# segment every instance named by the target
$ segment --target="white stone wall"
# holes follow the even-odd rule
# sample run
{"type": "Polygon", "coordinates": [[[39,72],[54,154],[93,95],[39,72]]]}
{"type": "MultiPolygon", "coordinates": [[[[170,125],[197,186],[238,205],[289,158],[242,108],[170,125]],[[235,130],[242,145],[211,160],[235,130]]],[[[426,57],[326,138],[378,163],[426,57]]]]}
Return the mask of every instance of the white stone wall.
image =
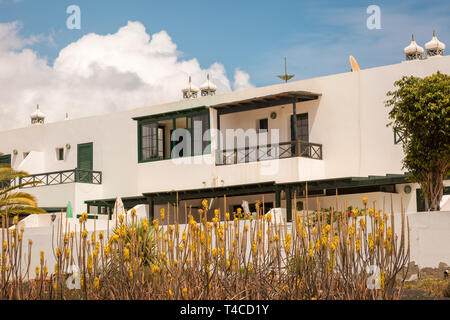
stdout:
{"type": "MultiPolygon", "coordinates": [[[[66,193],[63,186],[60,192],[68,196],[59,196],[55,191],[43,196],[44,189],[30,191],[40,196],[40,206],[64,206],[71,198],[76,198],[74,206],[77,213],[87,210],[84,200],[90,200],[141,195],[146,192],[178,190],[215,186],[218,182],[228,185],[270,181],[281,182],[402,173],[401,164],[402,154],[401,145],[394,145],[393,129],[386,127],[388,110],[384,106],[387,91],[393,89],[393,82],[405,75],[427,76],[437,72],[450,73],[450,55],[421,61],[415,61],[310,79],[263,87],[161,105],[143,107],[131,110],[103,115],[32,126],[24,128],[0,132],[0,152],[10,155],[15,148],[19,155],[12,155],[12,164],[14,168],[27,170],[30,174],[73,169],[77,166],[77,144],[93,142],[94,158],[93,169],[103,172],[103,184],[94,191],[73,195],[66,193]],[[138,164],[137,155],[137,122],[131,118],[141,116],[235,101],[293,90],[303,90],[322,94],[319,100],[296,104],[298,113],[309,112],[310,141],[323,144],[323,160],[313,160],[302,158],[285,159],[278,162],[278,170],[271,174],[262,174],[264,167],[271,161],[225,166],[213,166],[211,155],[205,158],[210,164],[175,165],[171,160],[138,164]],[[71,144],[64,161],[56,161],[56,148],[65,146],[71,144]],[[30,156],[24,161],[23,152],[31,152],[30,156]]],[[[280,126],[282,140],[290,139],[289,117],[293,107],[288,105],[229,115],[221,117],[221,129],[256,126],[256,119],[269,116],[272,109],[277,110],[278,118],[268,123],[270,127],[280,126]]],[[[216,110],[210,110],[211,127],[216,128],[216,110]]]]}

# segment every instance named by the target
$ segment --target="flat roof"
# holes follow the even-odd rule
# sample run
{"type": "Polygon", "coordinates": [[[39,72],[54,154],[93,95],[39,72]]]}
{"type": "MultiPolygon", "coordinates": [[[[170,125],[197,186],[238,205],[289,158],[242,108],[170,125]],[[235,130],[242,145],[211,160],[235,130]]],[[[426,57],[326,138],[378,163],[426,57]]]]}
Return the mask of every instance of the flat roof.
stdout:
{"type": "Polygon", "coordinates": [[[194,108],[182,109],[174,111],[152,114],[145,116],[135,117],[131,118],[136,121],[147,120],[145,119],[158,120],[164,120],[176,117],[181,117],[192,114],[192,113],[201,112],[209,109],[205,106],[200,106],[194,108]]]}
{"type": "Polygon", "coordinates": [[[277,93],[261,96],[259,96],[215,104],[208,104],[206,103],[202,106],[186,108],[173,111],[154,113],[147,115],[135,117],[131,119],[138,121],[149,119],[156,120],[164,120],[173,117],[181,117],[191,112],[201,111],[202,109],[209,108],[218,109],[221,114],[244,111],[288,104],[295,102],[299,102],[316,100],[323,94],[306,91],[284,91],[286,92],[277,93]]]}

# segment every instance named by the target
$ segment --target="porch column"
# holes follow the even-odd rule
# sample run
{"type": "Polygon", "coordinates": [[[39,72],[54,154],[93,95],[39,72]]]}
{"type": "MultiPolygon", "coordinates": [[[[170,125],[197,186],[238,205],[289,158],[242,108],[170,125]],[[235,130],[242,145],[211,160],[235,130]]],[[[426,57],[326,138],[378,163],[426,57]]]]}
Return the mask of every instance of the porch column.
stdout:
{"type": "MultiPolygon", "coordinates": [[[[174,225],[176,220],[178,224],[180,220],[180,212],[183,212],[180,203],[181,205],[182,198],[178,193],[174,201],[176,205],[174,208],[173,219],[174,217],[174,225]],[[178,212],[176,212],[176,208],[178,207],[178,212]]],[[[184,219],[184,215],[182,214],[181,215],[184,219]]],[[[184,222],[187,224],[187,221],[184,222]]]]}
{"type": "Polygon", "coordinates": [[[292,220],[292,191],[290,187],[288,187],[285,189],[286,197],[286,204],[287,222],[291,222],[292,220]]]}
{"type": "Polygon", "coordinates": [[[149,207],[149,212],[148,217],[149,223],[153,223],[152,222],[154,218],[154,208],[155,202],[153,198],[147,198],[148,203],[149,207]]]}
{"type": "Polygon", "coordinates": [[[281,206],[281,190],[277,188],[275,192],[275,206],[276,208],[280,208],[281,206]]]}
{"type": "Polygon", "coordinates": [[[217,111],[216,109],[217,115],[217,121],[216,125],[219,135],[217,135],[216,140],[216,147],[217,145],[216,154],[216,163],[221,164],[223,164],[223,156],[221,150],[222,147],[220,141],[221,143],[220,134],[220,109],[218,109],[217,111]]]}
{"type": "Polygon", "coordinates": [[[293,122],[292,120],[293,129],[292,127],[293,139],[296,140],[297,138],[297,121],[296,104],[296,98],[294,95],[293,102],[293,122]]]}

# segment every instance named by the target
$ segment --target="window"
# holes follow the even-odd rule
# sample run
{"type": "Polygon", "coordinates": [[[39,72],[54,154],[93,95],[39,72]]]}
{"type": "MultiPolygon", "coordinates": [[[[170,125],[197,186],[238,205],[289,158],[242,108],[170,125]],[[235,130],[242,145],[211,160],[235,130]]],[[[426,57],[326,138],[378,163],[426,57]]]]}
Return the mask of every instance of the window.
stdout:
{"type": "Polygon", "coordinates": [[[261,119],[257,122],[259,122],[258,131],[260,133],[268,132],[268,119],[266,118],[262,119],[261,119]]]}
{"type": "Polygon", "coordinates": [[[138,158],[139,162],[143,162],[206,154],[210,153],[209,116],[209,111],[203,107],[200,109],[193,109],[180,112],[176,112],[149,116],[142,119],[138,119],[138,158]]]}
{"type": "Polygon", "coordinates": [[[308,118],[308,114],[299,114],[297,115],[296,128],[296,134],[297,136],[295,140],[299,140],[307,142],[309,141],[309,137],[308,118]]]}
{"type": "Polygon", "coordinates": [[[56,156],[58,161],[60,161],[64,160],[64,148],[57,148],[56,151],[56,156]]]}
{"type": "Polygon", "coordinates": [[[177,140],[172,140],[172,139],[174,131],[173,128],[170,132],[171,145],[170,154],[169,158],[177,158],[184,157],[184,148],[179,149],[177,154],[173,149],[179,144],[184,142],[183,141],[186,137],[187,136],[183,135],[178,136],[177,140]]]}
{"type": "Polygon", "coordinates": [[[157,123],[152,123],[142,124],[141,128],[141,158],[143,161],[155,159],[157,158],[157,147],[158,149],[157,140],[157,134],[158,132],[157,123]]]}
{"type": "Polygon", "coordinates": [[[164,140],[165,136],[165,131],[164,127],[158,127],[158,132],[157,136],[158,142],[158,159],[162,159],[164,158],[165,142],[164,140]]]}
{"type": "Polygon", "coordinates": [[[191,128],[192,146],[193,151],[191,155],[202,155],[204,152],[207,153],[209,152],[205,149],[209,147],[209,139],[206,140],[205,133],[209,128],[209,114],[202,114],[195,116],[191,117],[192,125],[191,123],[191,128]]]}
{"type": "Polygon", "coordinates": [[[399,144],[400,142],[404,142],[404,131],[397,127],[394,127],[394,144],[399,144]]]}
{"type": "MultiPolygon", "coordinates": [[[[308,114],[307,113],[303,114],[297,114],[295,124],[294,121],[294,115],[291,116],[291,137],[293,141],[298,140],[306,142],[309,142],[309,135],[308,118],[308,114]],[[293,131],[295,127],[295,132],[293,131]]],[[[310,150],[309,145],[301,144],[299,155],[304,156],[310,156],[310,150]]],[[[293,147],[293,153],[296,151],[293,147]]]]}

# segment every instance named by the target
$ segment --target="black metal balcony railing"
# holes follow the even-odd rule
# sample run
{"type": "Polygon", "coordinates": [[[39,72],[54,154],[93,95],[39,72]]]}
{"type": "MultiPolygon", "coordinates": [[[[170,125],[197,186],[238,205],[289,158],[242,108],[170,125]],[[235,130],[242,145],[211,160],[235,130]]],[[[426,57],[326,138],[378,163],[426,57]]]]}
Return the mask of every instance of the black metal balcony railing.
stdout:
{"type": "Polygon", "coordinates": [[[98,184],[102,184],[102,171],[95,171],[76,169],[61,171],[38,174],[34,174],[27,177],[22,177],[18,179],[18,184],[27,183],[31,183],[29,184],[22,188],[30,188],[38,186],[54,185],[72,183],[83,183],[98,184]]]}
{"type": "Polygon", "coordinates": [[[308,158],[322,160],[322,145],[298,140],[294,141],[284,142],[277,144],[231,149],[232,150],[221,150],[217,151],[216,164],[219,165],[225,165],[243,163],[260,161],[296,157],[306,157],[308,158]]]}

